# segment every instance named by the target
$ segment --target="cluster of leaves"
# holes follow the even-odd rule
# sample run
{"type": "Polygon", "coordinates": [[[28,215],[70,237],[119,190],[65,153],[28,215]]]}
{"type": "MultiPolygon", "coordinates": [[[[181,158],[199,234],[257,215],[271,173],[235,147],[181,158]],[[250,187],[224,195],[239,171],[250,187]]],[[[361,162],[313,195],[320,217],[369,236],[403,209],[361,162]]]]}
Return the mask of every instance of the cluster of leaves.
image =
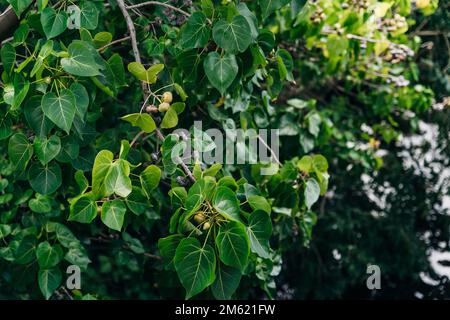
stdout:
{"type": "MultiPolygon", "coordinates": [[[[405,86],[403,80],[418,81],[418,67],[408,61],[408,45],[417,50],[420,40],[406,37],[407,23],[395,30],[382,27],[397,15],[409,15],[411,1],[371,1],[367,8],[344,7],[341,1],[211,1],[172,1],[176,12],[162,2],[132,9],[120,7],[121,1],[58,1],[7,0],[21,19],[20,26],[1,48],[2,76],[0,110],[0,150],[5,150],[0,159],[0,237],[4,244],[0,249],[0,296],[37,297],[27,285],[37,278],[41,293],[48,299],[64,285],[61,270],[73,263],[83,269],[83,290],[71,292],[77,297],[116,297],[106,283],[127,284],[126,297],[179,297],[180,282],[189,298],[198,295],[220,299],[265,295],[276,298],[276,277],[280,272],[284,254],[294,251],[292,246],[309,247],[317,217],[314,207],[331,182],[327,158],[360,165],[368,171],[382,167],[382,158],[376,151],[381,141],[394,142],[402,122],[415,123],[409,113],[423,111],[430,105],[433,92],[419,83],[405,86]],[[194,158],[186,163],[173,156],[191,144],[198,153],[214,150],[215,142],[204,132],[191,125],[200,118],[206,128],[243,129],[280,128],[281,156],[270,165],[280,170],[271,177],[260,173],[268,164],[207,165],[194,158]],[[176,127],[192,129],[189,137],[171,132],[176,127]],[[136,14],[132,28],[123,13],[136,14]],[[75,26],[70,18],[73,11],[81,13],[75,26]],[[174,15],[186,18],[184,23],[170,18],[174,15]],[[397,62],[400,48],[407,53],[397,62]],[[371,130],[359,130],[364,125],[371,130]]],[[[246,144],[237,147],[256,157],[246,144]]],[[[419,10],[432,10],[434,3],[419,10]]]]}

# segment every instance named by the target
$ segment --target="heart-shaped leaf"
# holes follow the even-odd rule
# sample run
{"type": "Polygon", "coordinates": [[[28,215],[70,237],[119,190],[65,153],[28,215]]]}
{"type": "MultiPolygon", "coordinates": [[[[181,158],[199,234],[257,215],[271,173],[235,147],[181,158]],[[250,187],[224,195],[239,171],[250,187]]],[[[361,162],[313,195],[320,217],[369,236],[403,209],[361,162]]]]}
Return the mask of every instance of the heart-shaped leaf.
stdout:
{"type": "Polygon", "coordinates": [[[226,218],[230,220],[240,221],[239,212],[240,214],[240,207],[236,195],[232,190],[227,187],[222,186],[217,188],[216,193],[213,200],[213,205],[216,210],[222,215],[226,218]]]}
{"type": "Polygon", "coordinates": [[[48,163],[58,155],[61,149],[61,141],[59,137],[54,135],[47,139],[47,138],[43,137],[41,138],[37,137],[34,141],[34,147],[35,153],[42,164],[44,165],[48,163]]]}
{"type": "Polygon", "coordinates": [[[120,199],[116,199],[111,201],[105,202],[102,207],[101,215],[101,219],[104,224],[110,228],[114,230],[121,231],[122,225],[123,227],[124,218],[126,211],[126,207],[123,201],[119,200],[120,199]]]}
{"type": "Polygon", "coordinates": [[[151,133],[152,132],[156,129],[156,125],[153,119],[149,114],[145,113],[137,113],[133,114],[130,114],[122,117],[121,119],[130,123],[134,126],[138,127],[143,131],[147,133],[151,133]]]}
{"type": "Polygon", "coordinates": [[[48,40],[49,39],[54,38],[64,32],[67,28],[68,17],[67,13],[63,10],[57,12],[51,7],[47,7],[42,11],[40,18],[43,30],[48,40]]]}
{"type": "Polygon", "coordinates": [[[87,194],[80,197],[70,204],[70,214],[68,219],[71,221],[76,221],[82,223],[91,223],[94,218],[96,217],[97,213],[97,205],[93,198],[91,194],[87,194]]]}
{"type": "Polygon", "coordinates": [[[228,87],[232,84],[238,73],[239,68],[234,55],[228,54],[221,56],[216,52],[210,52],[204,62],[204,69],[207,76],[211,84],[223,95],[228,87]]]}
{"type": "Polygon", "coordinates": [[[253,212],[250,216],[248,220],[249,223],[247,229],[247,233],[250,240],[250,245],[251,251],[257,254],[263,258],[269,258],[269,240],[272,233],[272,224],[269,215],[263,211],[259,210],[253,212]]]}
{"type": "Polygon", "coordinates": [[[29,99],[25,105],[24,110],[25,119],[29,125],[36,135],[40,137],[48,135],[51,130],[54,126],[54,123],[50,119],[46,117],[42,109],[41,105],[42,97],[40,96],[34,96],[29,99]]]}
{"type": "Polygon", "coordinates": [[[62,275],[59,269],[57,268],[54,268],[50,269],[40,270],[38,274],[38,281],[40,289],[42,293],[47,300],[51,297],[54,292],[60,285],[62,281],[62,275]]]}
{"type": "Polygon", "coordinates": [[[105,192],[107,196],[115,194],[121,197],[126,197],[130,194],[132,190],[132,186],[131,181],[129,177],[130,170],[128,162],[122,159],[118,159],[111,165],[105,177],[104,183],[105,187],[105,192]]]}
{"type": "Polygon", "coordinates": [[[79,119],[84,120],[86,114],[88,109],[89,103],[89,96],[87,91],[85,87],[79,83],[75,82],[69,87],[72,92],[75,98],[75,102],[76,114],[81,118],[79,119]]]}
{"type": "Polygon", "coordinates": [[[69,73],[73,75],[84,77],[90,77],[97,76],[101,74],[99,70],[104,68],[96,62],[96,55],[93,54],[92,49],[96,52],[94,48],[90,48],[86,42],[78,40],[75,40],[69,45],[68,50],[68,57],[61,59],[61,64],[64,70],[69,73]]]}
{"type": "Polygon", "coordinates": [[[105,187],[104,185],[105,177],[112,165],[114,156],[113,153],[108,150],[101,150],[97,155],[94,162],[92,174],[92,190],[96,198],[102,198],[105,194],[105,187]]]}
{"type": "Polygon", "coordinates": [[[39,265],[41,269],[48,269],[53,267],[57,265],[61,261],[62,257],[62,248],[58,245],[52,246],[49,242],[45,241],[39,244],[36,250],[36,255],[39,265]]]}
{"type": "Polygon", "coordinates": [[[23,12],[28,8],[33,1],[34,0],[7,0],[7,2],[11,5],[14,10],[16,14],[16,15],[20,17],[23,12]]]}
{"type": "Polygon", "coordinates": [[[161,128],[165,129],[166,128],[172,128],[178,125],[178,116],[176,110],[175,110],[171,107],[170,107],[165,114],[163,119],[161,123],[161,128]]]}
{"type": "Polygon", "coordinates": [[[250,253],[250,242],[245,227],[241,222],[231,221],[220,226],[218,233],[215,240],[219,252],[220,260],[226,265],[237,268],[243,272],[248,262],[248,257],[250,253]]]}
{"type": "Polygon", "coordinates": [[[59,97],[54,92],[49,92],[44,95],[41,102],[41,106],[44,113],[51,121],[68,134],[69,134],[74,118],[76,110],[75,104],[76,104],[74,95],[69,89],[64,89],[60,91],[59,97]]]}
{"type": "Polygon", "coordinates": [[[35,191],[41,194],[45,195],[54,193],[62,184],[62,175],[60,166],[55,162],[53,162],[44,166],[38,163],[34,163],[30,168],[28,174],[28,179],[31,186],[35,191]]]}
{"type": "Polygon", "coordinates": [[[201,12],[194,12],[189,18],[187,22],[183,27],[181,33],[181,37],[180,42],[181,46],[185,49],[200,48],[205,46],[208,42],[210,37],[211,31],[208,25],[206,16],[201,12]]]}
{"type": "Polygon", "coordinates": [[[319,199],[320,193],[320,186],[317,181],[314,178],[310,178],[306,183],[304,194],[305,198],[305,203],[308,209],[310,209],[315,202],[319,199]]]}
{"type": "Polygon", "coordinates": [[[241,279],[241,274],[240,270],[236,268],[230,267],[219,262],[216,269],[216,278],[214,283],[212,284],[211,289],[212,293],[216,299],[221,300],[230,300],[232,295],[238,287],[241,279]]]}
{"type": "Polygon", "coordinates": [[[186,299],[188,299],[203,291],[207,287],[213,283],[215,279],[215,275],[216,259],[214,250],[208,243],[202,246],[198,240],[192,237],[182,240],[176,249],[174,263],[179,278],[186,291],[186,299]]]}
{"type": "Polygon", "coordinates": [[[143,189],[147,196],[147,197],[151,197],[151,192],[158,186],[161,176],[161,169],[154,165],[149,165],[140,175],[140,181],[143,189]]]}
{"type": "Polygon", "coordinates": [[[99,12],[95,4],[91,1],[82,1],[80,5],[80,27],[83,28],[90,30],[93,30],[97,28],[99,12]]]}
{"type": "Polygon", "coordinates": [[[33,154],[33,146],[29,142],[27,138],[23,133],[17,133],[11,137],[9,141],[8,148],[8,152],[9,158],[14,165],[15,166],[15,170],[19,171],[23,171],[26,167],[33,154]]]}
{"type": "Polygon", "coordinates": [[[213,32],[213,38],[217,45],[231,53],[244,52],[253,41],[252,36],[251,29],[245,17],[241,15],[233,17],[231,23],[226,20],[220,20],[214,25],[213,32]]]}

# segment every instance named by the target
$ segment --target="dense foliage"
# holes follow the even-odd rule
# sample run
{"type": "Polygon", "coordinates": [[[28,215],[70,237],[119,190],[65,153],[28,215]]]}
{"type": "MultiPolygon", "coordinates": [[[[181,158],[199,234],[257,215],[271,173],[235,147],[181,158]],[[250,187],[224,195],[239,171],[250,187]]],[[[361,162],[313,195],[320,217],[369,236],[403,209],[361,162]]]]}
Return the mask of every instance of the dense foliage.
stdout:
{"type": "MultiPolygon", "coordinates": [[[[446,60],[427,52],[417,25],[448,26],[448,2],[432,0],[347,0],[169,1],[136,3],[93,1],[0,0],[0,6],[12,6],[21,23],[1,45],[0,161],[0,298],[106,299],[111,298],[326,298],[373,295],[365,286],[366,264],[380,264],[387,287],[380,295],[411,298],[423,285],[418,273],[429,272],[426,249],[440,247],[449,240],[449,222],[439,204],[446,189],[437,172],[427,175],[404,166],[405,152],[415,158],[415,149],[399,144],[400,138],[421,133],[421,121],[437,122],[440,128],[439,148],[444,157],[435,159],[448,168],[448,100],[449,84],[446,60]],[[207,134],[212,127],[226,132],[241,128],[250,141],[263,141],[258,129],[279,129],[280,153],[270,151],[271,163],[240,161],[257,158],[256,150],[238,139],[235,162],[206,163],[197,155],[217,151],[219,141],[207,134]],[[81,268],[81,289],[65,289],[66,269],[72,264],[81,268]],[[190,159],[179,159],[188,148],[194,150],[190,159]],[[439,99],[445,111],[430,108],[439,99]],[[373,193],[383,199],[380,204],[373,200],[373,193]],[[200,120],[203,128],[193,125],[200,120]]],[[[440,50],[448,43],[446,33],[440,50]]],[[[428,149],[420,145],[419,155],[428,149]]]]}

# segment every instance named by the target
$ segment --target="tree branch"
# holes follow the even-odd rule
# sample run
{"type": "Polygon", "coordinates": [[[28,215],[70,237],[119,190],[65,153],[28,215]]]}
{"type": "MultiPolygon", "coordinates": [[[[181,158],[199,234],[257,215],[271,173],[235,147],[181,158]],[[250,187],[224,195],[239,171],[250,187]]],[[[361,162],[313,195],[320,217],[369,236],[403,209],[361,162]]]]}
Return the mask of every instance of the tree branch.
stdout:
{"type": "Polygon", "coordinates": [[[0,42],[8,38],[13,32],[14,28],[18,25],[19,21],[18,18],[15,13],[11,6],[8,6],[4,12],[0,14],[0,42]]]}
{"type": "MultiPolygon", "coordinates": [[[[136,62],[142,63],[139,50],[138,45],[134,24],[127,10],[124,0],[116,0],[121,11],[126,21],[133,50],[133,52],[136,62]]],[[[183,170],[193,183],[196,181],[192,173],[187,166],[183,162],[182,168],[183,170]]],[[[141,82],[142,89],[144,94],[144,100],[146,100],[150,94],[146,84],[143,82],[141,82]]],[[[159,128],[155,128],[155,132],[157,136],[162,142],[166,139],[159,128]]]]}

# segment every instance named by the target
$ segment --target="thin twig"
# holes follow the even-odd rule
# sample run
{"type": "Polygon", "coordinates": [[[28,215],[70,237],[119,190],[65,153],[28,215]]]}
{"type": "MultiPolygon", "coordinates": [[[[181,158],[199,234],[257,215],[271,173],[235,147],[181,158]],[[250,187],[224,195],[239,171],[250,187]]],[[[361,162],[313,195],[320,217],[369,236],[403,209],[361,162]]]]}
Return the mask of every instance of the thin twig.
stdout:
{"type": "Polygon", "coordinates": [[[140,131],[134,138],[130,144],[130,147],[134,147],[133,146],[141,135],[144,134],[144,131],[140,131]]]}
{"type": "Polygon", "coordinates": [[[124,41],[130,40],[130,36],[125,36],[127,37],[124,37],[120,39],[115,40],[105,45],[98,49],[96,49],[100,52],[101,52],[107,48],[116,44],[120,43],[124,41]]]}
{"type": "Polygon", "coordinates": [[[134,9],[150,5],[153,5],[162,6],[178,12],[190,18],[191,14],[181,9],[171,5],[167,3],[155,1],[147,1],[145,2],[133,5],[127,6],[126,7],[127,10],[134,9]]]}
{"type": "Polygon", "coordinates": [[[144,256],[158,260],[162,260],[162,257],[152,254],[148,253],[143,253],[144,256]]]}

